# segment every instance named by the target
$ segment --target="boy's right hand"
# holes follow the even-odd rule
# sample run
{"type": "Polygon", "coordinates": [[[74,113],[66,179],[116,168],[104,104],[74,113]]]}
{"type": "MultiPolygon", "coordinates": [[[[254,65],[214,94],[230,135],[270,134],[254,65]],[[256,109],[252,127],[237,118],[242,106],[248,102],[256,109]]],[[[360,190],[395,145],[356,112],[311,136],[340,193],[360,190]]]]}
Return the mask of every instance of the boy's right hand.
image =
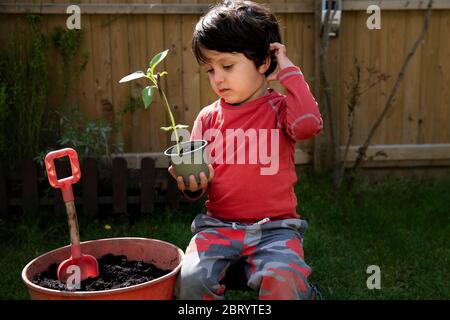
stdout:
{"type": "MultiPolygon", "coordinates": [[[[277,62],[277,66],[279,70],[280,71],[285,68],[291,66],[295,66],[291,60],[287,57],[286,48],[283,44],[276,42],[269,44],[269,50],[273,53],[275,57],[277,62]]],[[[268,76],[267,80],[269,81],[273,81],[277,80],[277,77],[278,71],[276,71],[272,73],[272,74],[268,76]]]]}
{"type": "Polygon", "coordinates": [[[214,175],[214,170],[211,164],[208,165],[209,173],[209,178],[207,178],[205,173],[201,171],[199,175],[200,179],[200,183],[198,184],[194,176],[195,175],[190,175],[189,178],[189,184],[187,187],[185,184],[182,176],[177,176],[172,166],[169,167],[168,170],[172,177],[177,180],[177,185],[180,191],[183,192],[186,190],[193,192],[195,192],[199,190],[206,190],[208,183],[209,182],[213,179],[214,175]]]}

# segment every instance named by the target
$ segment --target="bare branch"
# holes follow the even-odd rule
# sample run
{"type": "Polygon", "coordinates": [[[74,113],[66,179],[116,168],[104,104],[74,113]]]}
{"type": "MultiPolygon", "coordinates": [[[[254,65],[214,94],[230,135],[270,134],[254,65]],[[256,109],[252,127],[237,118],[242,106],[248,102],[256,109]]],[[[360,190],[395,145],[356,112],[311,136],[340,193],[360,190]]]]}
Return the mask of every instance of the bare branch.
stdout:
{"type": "Polygon", "coordinates": [[[353,75],[353,80],[350,92],[350,96],[349,101],[347,104],[348,130],[348,134],[343,157],[340,162],[337,163],[337,171],[335,174],[334,186],[335,184],[336,189],[340,189],[345,173],[345,162],[347,158],[349,149],[353,135],[354,123],[356,108],[359,103],[359,99],[361,95],[360,91],[361,83],[361,68],[356,58],[355,61],[355,72],[353,75]]]}
{"type": "Polygon", "coordinates": [[[355,161],[354,165],[352,169],[353,175],[360,166],[365,159],[368,147],[375,133],[378,128],[393,104],[393,101],[398,90],[400,84],[405,74],[407,68],[409,64],[417,49],[422,42],[429,28],[433,3],[433,0],[430,0],[427,7],[427,10],[422,31],[418,37],[410,50],[407,55],[405,59],[401,69],[396,79],[393,87],[389,95],[384,108],[382,112],[377,119],[373,125],[364,143],[358,150],[358,155],[355,161]]]}

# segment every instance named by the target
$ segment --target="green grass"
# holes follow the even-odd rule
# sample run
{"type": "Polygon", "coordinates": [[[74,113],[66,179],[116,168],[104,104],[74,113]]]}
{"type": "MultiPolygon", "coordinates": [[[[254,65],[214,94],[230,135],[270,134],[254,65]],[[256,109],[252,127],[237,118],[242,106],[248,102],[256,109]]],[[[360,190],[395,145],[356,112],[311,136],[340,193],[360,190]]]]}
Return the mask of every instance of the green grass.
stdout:
{"type": "Polygon", "coordinates": [[[449,283],[450,247],[448,243],[450,232],[450,178],[439,181],[406,181],[390,179],[382,183],[371,183],[363,180],[351,194],[344,189],[337,195],[333,195],[326,183],[326,179],[314,180],[307,176],[298,184],[299,202],[299,210],[310,222],[310,227],[305,236],[304,248],[307,262],[313,267],[314,272],[310,278],[311,282],[318,284],[325,298],[330,299],[450,299],[449,283]],[[369,276],[366,272],[368,265],[379,265],[381,272],[381,290],[367,290],[366,281],[369,276]]]}
{"type": "MultiPolygon", "coordinates": [[[[314,269],[309,281],[319,286],[325,299],[450,299],[449,283],[450,247],[448,243],[450,232],[450,177],[436,181],[413,181],[390,179],[380,183],[361,180],[353,192],[343,189],[338,195],[333,192],[325,176],[319,177],[301,173],[296,190],[299,202],[298,211],[310,224],[304,240],[305,261],[314,269]],[[366,271],[369,265],[378,265],[381,270],[381,290],[369,290],[365,284],[369,275],[366,271]]],[[[0,299],[28,299],[28,294],[20,276],[21,270],[31,259],[50,250],[67,245],[69,236],[65,217],[49,212],[34,216],[21,215],[0,218],[0,263],[3,275],[0,279],[0,299]]],[[[139,218],[134,224],[126,223],[124,219],[89,220],[79,214],[80,233],[82,240],[127,236],[155,238],[171,242],[184,249],[190,240],[190,224],[194,216],[202,210],[202,203],[188,205],[180,210],[161,210],[152,216],[139,218]],[[112,230],[105,230],[105,224],[112,225],[112,230]]],[[[253,292],[230,291],[226,295],[226,299],[257,299],[257,294],[253,292]]]]}

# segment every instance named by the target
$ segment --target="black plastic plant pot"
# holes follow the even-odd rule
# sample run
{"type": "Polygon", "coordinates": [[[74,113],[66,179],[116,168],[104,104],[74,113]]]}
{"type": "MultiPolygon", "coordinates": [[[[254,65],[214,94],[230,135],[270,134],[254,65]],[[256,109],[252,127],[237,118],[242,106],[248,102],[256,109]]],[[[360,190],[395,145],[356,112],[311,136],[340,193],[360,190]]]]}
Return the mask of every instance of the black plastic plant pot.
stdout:
{"type": "Polygon", "coordinates": [[[208,178],[209,176],[209,172],[207,164],[204,157],[204,150],[208,142],[204,140],[193,140],[185,142],[179,144],[180,153],[178,155],[178,150],[177,145],[172,146],[164,151],[164,154],[169,157],[172,166],[177,176],[182,176],[186,185],[189,185],[189,176],[193,174],[199,184],[200,182],[199,173],[203,171],[208,178]]]}

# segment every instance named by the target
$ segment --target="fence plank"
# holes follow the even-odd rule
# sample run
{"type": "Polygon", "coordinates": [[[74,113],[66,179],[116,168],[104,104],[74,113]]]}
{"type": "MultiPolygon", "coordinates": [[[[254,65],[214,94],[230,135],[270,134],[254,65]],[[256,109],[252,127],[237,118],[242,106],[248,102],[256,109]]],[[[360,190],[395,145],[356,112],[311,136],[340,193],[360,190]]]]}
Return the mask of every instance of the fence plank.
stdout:
{"type": "MultiPolygon", "coordinates": [[[[390,79],[391,80],[389,87],[392,88],[396,77],[400,71],[406,56],[408,48],[405,48],[405,31],[406,15],[401,12],[391,12],[392,21],[391,22],[389,32],[389,43],[388,50],[390,51],[395,49],[398,54],[389,57],[388,70],[392,70],[394,76],[390,79]]],[[[393,102],[392,108],[390,110],[386,115],[385,121],[388,128],[397,128],[397,130],[391,130],[385,139],[383,143],[390,144],[398,144],[402,142],[401,140],[403,123],[402,115],[404,107],[404,95],[405,83],[404,78],[399,87],[393,102]]],[[[409,65],[407,72],[410,72],[409,65]]],[[[368,101],[366,105],[367,105],[371,102],[368,101]]]]}
{"type": "MultiPolygon", "coordinates": [[[[162,4],[156,3],[149,4],[141,3],[133,3],[127,4],[125,0],[120,3],[110,4],[102,3],[98,0],[93,3],[83,3],[79,4],[81,11],[86,14],[94,14],[98,15],[103,14],[113,15],[122,14],[161,14],[170,15],[193,14],[200,14],[206,12],[209,6],[205,4],[173,3],[166,3],[162,4]]],[[[66,12],[67,6],[63,4],[57,4],[47,3],[51,1],[49,0],[41,4],[33,4],[27,3],[14,5],[5,3],[0,3],[0,11],[10,14],[24,14],[28,13],[51,14],[62,14],[66,12]]],[[[296,4],[292,3],[287,4],[281,3],[272,4],[273,11],[280,13],[305,13],[312,11],[311,5],[303,3],[296,4]]]]}
{"type": "MultiPolygon", "coordinates": [[[[112,78],[111,66],[112,62],[111,54],[111,47],[110,26],[111,22],[114,17],[97,15],[99,16],[91,16],[91,28],[92,54],[92,62],[94,67],[95,99],[95,105],[96,117],[102,118],[108,121],[112,121],[114,117],[113,111],[112,78]]],[[[96,2],[108,2],[105,0],[96,0],[96,2]]]]}
{"type": "MultiPolygon", "coordinates": [[[[342,4],[343,10],[347,11],[352,10],[365,11],[369,5],[375,4],[379,6],[381,10],[403,10],[426,10],[429,1],[419,0],[381,0],[373,1],[351,0],[345,0],[342,4]]],[[[449,9],[450,3],[446,0],[434,0],[433,8],[434,10],[445,9],[449,9]]]]}
{"type": "Polygon", "coordinates": [[[8,213],[8,201],[6,189],[6,177],[3,169],[1,165],[0,167],[0,216],[3,215],[7,215],[8,213]]]}
{"type": "Polygon", "coordinates": [[[345,144],[348,138],[349,131],[348,128],[348,108],[347,104],[351,92],[350,87],[353,82],[353,74],[355,73],[354,54],[354,41],[353,41],[355,29],[355,19],[356,13],[348,12],[344,12],[340,33],[341,41],[341,46],[340,63],[342,66],[342,72],[340,76],[341,84],[337,86],[341,90],[339,104],[339,124],[340,122],[339,131],[339,140],[341,145],[345,144]]]}
{"type": "Polygon", "coordinates": [[[22,181],[22,199],[23,209],[26,214],[37,214],[39,206],[38,197],[38,189],[37,170],[35,162],[31,159],[22,161],[21,171],[22,181]]]}
{"type": "MultiPolygon", "coordinates": [[[[130,16],[128,22],[128,46],[130,71],[142,70],[146,72],[151,56],[149,53],[147,41],[148,33],[152,34],[154,32],[149,30],[147,24],[147,17],[144,15],[139,15],[137,16],[130,16]]],[[[139,79],[141,80],[131,82],[131,94],[133,98],[139,106],[133,113],[129,121],[131,121],[130,134],[131,148],[135,151],[148,151],[150,143],[150,136],[148,133],[148,126],[144,125],[148,122],[149,114],[158,106],[152,105],[150,109],[144,109],[140,91],[150,83],[145,79],[139,79]]],[[[132,0],[135,2],[143,2],[143,0],[132,0]]],[[[156,52],[151,54],[156,54],[156,52]]]]}
{"type": "Polygon", "coordinates": [[[432,19],[436,19],[436,27],[434,32],[440,35],[437,37],[433,37],[434,41],[433,53],[436,53],[436,59],[433,68],[432,76],[435,82],[434,93],[434,99],[430,105],[433,107],[434,119],[432,127],[433,127],[433,134],[430,141],[437,142],[449,141],[445,139],[448,128],[448,122],[446,114],[447,114],[449,101],[444,98],[448,90],[449,82],[444,82],[446,74],[448,80],[449,67],[445,68],[444,66],[448,61],[448,46],[449,38],[448,40],[449,25],[445,23],[445,16],[443,11],[433,12],[432,19]],[[447,50],[447,57],[444,55],[447,50]]]}
{"type": "Polygon", "coordinates": [[[113,195],[113,209],[114,213],[126,213],[127,211],[127,163],[125,159],[117,157],[119,158],[114,158],[113,163],[112,181],[113,189],[112,191],[113,195]]]}
{"type": "Polygon", "coordinates": [[[153,212],[154,208],[155,198],[155,179],[156,175],[155,162],[152,158],[147,157],[142,159],[141,164],[141,213],[149,213],[153,212]]]}
{"type": "Polygon", "coordinates": [[[449,87],[450,81],[450,73],[448,64],[450,60],[450,41],[448,41],[448,30],[450,30],[450,15],[441,13],[440,38],[439,42],[441,46],[439,50],[439,71],[440,79],[438,80],[439,86],[438,90],[441,94],[439,104],[439,110],[438,117],[440,120],[442,130],[439,141],[450,141],[450,126],[448,125],[450,122],[450,91],[449,87]]]}
{"type": "Polygon", "coordinates": [[[84,14],[82,10],[81,23],[81,27],[84,32],[84,37],[78,52],[80,56],[84,54],[88,54],[88,59],[84,70],[80,73],[79,78],[77,83],[78,87],[77,89],[78,93],[78,106],[83,115],[87,116],[89,119],[96,118],[97,114],[95,108],[95,95],[93,91],[96,86],[94,79],[94,74],[95,68],[94,64],[92,35],[95,31],[93,29],[94,25],[91,21],[91,16],[84,14]]]}
{"type": "MultiPolygon", "coordinates": [[[[145,134],[150,140],[150,147],[145,151],[161,151],[168,147],[168,134],[160,129],[161,126],[166,126],[168,117],[159,94],[155,93],[155,98],[151,109],[148,113],[148,117],[141,123],[144,127],[138,134],[145,134]]],[[[164,30],[163,15],[149,15],[146,17],[147,29],[147,35],[146,42],[148,46],[146,56],[146,60],[150,60],[152,56],[168,48],[164,44],[164,30]]],[[[165,70],[165,61],[158,70],[165,70]]],[[[160,2],[160,0],[153,0],[156,2],[160,2]]]]}
{"type": "Polygon", "coordinates": [[[82,165],[82,188],[83,190],[82,194],[83,204],[83,213],[87,216],[93,217],[97,216],[98,212],[98,172],[96,160],[92,158],[84,158],[82,165]]]}
{"type": "MultiPolygon", "coordinates": [[[[200,100],[201,110],[204,106],[205,107],[218,99],[218,96],[216,96],[209,83],[208,75],[207,74],[204,68],[200,68],[200,100]]],[[[208,0],[198,0],[198,3],[203,4],[210,4],[212,3],[208,0]]],[[[194,120],[197,115],[197,113],[194,118],[194,120]]]]}
{"type": "MultiPolygon", "coordinates": [[[[421,59],[423,46],[419,46],[415,54],[411,60],[408,72],[406,72],[404,80],[405,86],[404,88],[405,92],[403,116],[402,138],[402,142],[408,144],[418,143],[418,135],[420,99],[420,88],[422,84],[421,77],[421,59]]],[[[406,44],[405,48],[408,52],[422,30],[422,26],[420,22],[423,18],[423,12],[417,11],[412,11],[406,19],[405,38],[406,44]]]]}
{"type": "Polygon", "coordinates": [[[182,26],[181,30],[182,34],[182,61],[183,65],[182,72],[182,76],[183,92],[182,97],[183,101],[182,110],[184,114],[184,124],[189,125],[189,130],[191,130],[196,117],[202,108],[200,100],[200,68],[191,50],[191,41],[194,27],[199,17],[198,16],[182,16],[182,26]]]}
{"type": "MultiPolygon", "coordinates": [[[[179,124],[184,124],[183,99],[183,80],[181,72],[182,62],[182,49],[181,26],[181,20],[178,16],[164,16],[164,43],[166,48],[171,49],[166,59],[165,67],[168,73],[168,77],[166,77],[166,92],[168,100],[172,107],[173,116],[179,124]]],[[[163,126],[171,125],[168,118],[163,126]]],[[[169,139],[168,144],[170,145],[175,144],[169,139]]]]}
{"type": "MultiPolygon", "coordinates": [[[[112,79],[112,89],[113,107],[115,122],[119,123],[123,123],[115,135],[115,144],[118,145],[123,144],[128,145],[131,138],[131,127],[129,124],[130,115],[123,112],[123,111],[129,102],[130,94],[130,83],[120,84],[119,80],[126,75],[135,70],[130,70],[129,65],[129,58],[128,43],[129,39],[128,32],[128,28],[129,22],[127,16],[121,16],[116,19],[112,19],[110,27],[111,56],[112,66],[111,64],[112,79]]],[[[110,3],[120,2],[122,0],[110,0],[110,3]]]]}
{"type": "Polygon", "coordinates": [[[420,95],[421,99],[419,112],[421,121],[419,123],[419,143],[430,143],[443,142],[434,139],[436,123],[436,118],[440,116],[437,112],[437,96],[442,94],[436,90],[438,89],[437,81],[439,80],[436,76],[438,73],[438,56],[441,44],[439,43],[440,23],[440,15],[433,11],[430,22],[428,32],[422,45],[421,78],[421,88],[420,95]]]}
{"type": "MultiPolygon", "coordinates": [[[[64,101],[64,96],[63,65],[63,59],[60,51],[54,45],[52,38],[54,31],[58,28],[66,29],[66,22],[67,16],[61,14],[59,15],[46,16],[47,24],[47,35],[51,44],[47,54],[48,74],[48,106],[50,110],[61,110],[68,111],[69,107],[68,101],[64,101]]],[[[87,90],[83,84],[80,89],[87,90]]],[[[71,89],[76,90],[75,86],[71,89]]],[[[82,28],[84,22],[82,19],[82,28]]],[[[69,5],[65,4],[66,8],[69,5]]],[[[93,108],[93,105],[89,106],[93,108]]]]}
{"type": "MultiPolygon", "coordinates": [[[[372,30],[367,30],[369,41],[370,48],[369,53],[369,63],[368,67],[373,68],[382,72],[388,72],[388,70],[382,70],[381,61],[381,54],[379,49],[383,47],[381,44],[383,31],[379,29],[374,29],[372,30]]],[[[378,117],[380,113],[378,107],[370,107],[371,103],[374,106],[381,106],[381,85],[379,84],[369,89],[363,89],[367,90],[364,94],[368,96],[368,105],[364,106],[365,110],[360,109],[356,112],[366,112],[369,123],[368,131],[370,129],[378,117]]],[[[376,81],[376,77],[372,76],[371,75],[369,83],[373,83],[376,81]]],[[[380,131],[380,127],[379,129],[376,131],[380,131]]]]}
{"type": "MultiPolygon", "coordinates": [[[[355,29],[354,33],[355,39],[359,39],[355,42],[354,54],[361,66],[361,79],[363,80],[362,85],[365,85],[364,79],[367,79],[367,67],[369,67],[369,60],[368,62],[370,46],[369,39],[367,36],[368,31],[365,25],[366,21],[366,14],[359,12],[355,16],[355,29]]],[[[364,142],[370,130],[370,122],[367,113],[361,109],[368,104],[368,97],[366,93],[360,97],[360,102],[362,107],[357,110],[355,114],[354,141],[355,143],[360,144],[364,142]]]]}

